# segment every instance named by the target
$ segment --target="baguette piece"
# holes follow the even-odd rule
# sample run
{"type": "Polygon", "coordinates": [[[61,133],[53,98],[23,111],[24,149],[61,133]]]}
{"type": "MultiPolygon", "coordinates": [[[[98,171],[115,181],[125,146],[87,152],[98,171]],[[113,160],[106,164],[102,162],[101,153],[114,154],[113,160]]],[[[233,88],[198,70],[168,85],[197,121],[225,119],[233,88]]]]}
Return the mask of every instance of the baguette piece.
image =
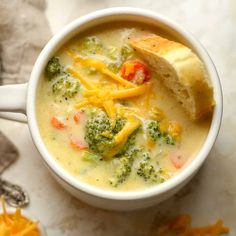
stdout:
{"type": "Polygon", "coordinates": [[[143,59],[149,64],[157,75],[157,78],[160,79],[167,88],[172,91],[175,97],[183,106],[192,120],[198,120],[204,118],[211,113],[212,113],[214,105],[213,90],[208,81],[207,77],[208,77],[203,64],[196,54],[193,53],[191,49],[180,43],[168,40],[157,35],[149,35],[136,38],[131,38],[129,42],[139,55],[143,59]]]}

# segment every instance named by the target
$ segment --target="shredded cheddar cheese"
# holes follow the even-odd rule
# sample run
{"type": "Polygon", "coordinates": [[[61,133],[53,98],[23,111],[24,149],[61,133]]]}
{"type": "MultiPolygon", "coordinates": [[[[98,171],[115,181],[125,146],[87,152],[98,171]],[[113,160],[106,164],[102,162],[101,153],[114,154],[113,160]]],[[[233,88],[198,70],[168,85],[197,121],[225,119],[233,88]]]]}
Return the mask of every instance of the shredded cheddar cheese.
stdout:
{"type": "Polygon", "coordinates": [[[97,70],[110,77],[122,87],[115,87],[119,89],[114,89],[114,86],[100,86],[93,81],[89,79],[85,78],[76,70],[70,67],[66,70],[74,77],[78,79],[85,88],[83,91],[84,101],[81,101],[74,106],[78,109],[91,105],[90,104],[104,109],[108,115],[111,119],[115,118],[117,114],[117,108],[114,100],[121,99],[125,99],[139,96],[144,94],[148,87],[150,83],[139,86],[137,86],[130,82],[122,78],[109,70],[103,62],[99,60],[92,58],[84,58],[75,54],[72,50],[67,50],[68,55],[73,58],[76,66],[80,63],[85,66],[95,67],[97,70]]]}
{"type": "Polygon", "coordinates": [[[87,78],[85,79],[82,75],[81,76],[79,72],[74,69],[70,67],[67,70],[67,72],[71,74],[74,78],[78,79],[85,87],[85,88],[89,89],[93,89],[95,87],[92,82],[93,81],[91,81],[87,78]]]}
{"type": "Polygon", "coordinates": [[[179,236],[220,236],[224,234],[228,234],[229,232],[229,228],[224,226],[223,222],[222,220],[218,220],[215,224],[207,226],[195,228],[192,227],[191,220],[191,216],[187,215],[181,215],[177,217],[166,222],[159,227],[156,233],[158,233],[155,235],[162,236],[168,235],[179,236]]]}
{"type": "Polygon", "coordinates": [[[139,96],[145,93],[146,90],[148,86],[148,84],[144,84],[135,88],[126,89],[122,90],[114,91],[111,93],[112,98],[115,99],[121,99],[134,97],[139,96]]]}
{"type": "Polygon", "coordinates": [[[84,100],[80,102],[75,105],[76,110],[77,109],[80,109],[89,105],[90,103],[88,102],[90,101],[84,100]]]}
{"type": "Polygon", "coordinates": [[[150,108],[150,99],[151,101],[150,97],[151,99],[152,89],[152,84],[153,83],[149,82],[147,88],[145,92],[145,96],[144,101],[146,110],[148,111],[150,108]]]}
{"type": "Polygon", "coordinates": [[[128,88],[131,88],[136,86],[133,83],[129,82],[126,80],[125,80],[119,76],[112,72],[106,68],[102,69],[102,71],[103,73],[119,83],[128,88]]]}
{"type": "Polygon", "coordinates": [[[101,89],[95,89],[89,90],[85,89],[87,90],[83,90],[83,95],[86,97],[98,94],[100,90],[101,89]]]}
{"type": "Polygon", "coordinates": [[[75,59],[76,62],[80,62],[81,63],[85,66],[89,67],[93,67],[99,71],[103,71],[102,70],[107,67],[106,66],[102,61],[92,58],[84,58],[79,56],[78,55],[75,59]]]}
{"type": "Polygon", "coordinates": [[[169,125],[169,121],[166,119],[165,119],[161,121],[160,124],[160,130],[163,134],[164,133],[168,132],[169,125]]]}
{"type": "Polygon", "coordinates": [[[131,115],[127,117],[127,121],[122,129],[114,138],[115,142],[115,146],[110,150],[108,154],[106,154],[106,159],[108,159],[117,154],[120,150],[120,149],[124,144],[127,140],[130,135],[141,125],[141,121],[137,118],[134,116],[131,115]]]}
{"type": "Polygon", "coordinates": [[[132,83],[126,80],[125,80],[108,69],[107,68],[105,64],[101,61],[93,58],[83,58],[79,56],[77,56],[73,59],[77,62],[79,62],[86,66],[94,67],[96,69],[102,73],[108,76],[117,82],[126,87],[131,88],[136,86],[132,83]]]}
{"type": "Polygon", "coordinates": [[[182,126],[181,128],[180,124],[172,122],[169,122],[169,125],[168,130],[172,136],[173,137],[177,139],[179,139],[180,136],[182,131],[182,126]]]}
{"type": "Polygon", "coordinates": [[[154,141],[151,139],[147,139],[146,145],[148,149],[149,147],[150,149],[154,147],[155,145],[155,141],[154,141]]]}
{"type": "MultiPolygon", "coordinates": [[[[84,79],[78,78],[82,81],[80,82],[86,87],[83,91],[84,101],[78,102],[75,106],[75,108],[80,109],[80,108],[88,106],[90,104],[95,106],[104,108],[104,109],[110,118],[115,118],[117,114],[116,104],[115,104],[114,100],[119,99],[129,98],[139,96],[143,94],[148,85],[147,84],[143,85],[133,88],[124,89],[116,90],[112,90],[109,86],[108,88],[104,87],[94,86],[94,84],[91,85],[93,86],[89,86],[88,82],[83,80],[84,79]]],[[[69,72],[72,72],[73,75],[76,75],[77,71],[76,73],[73,69],[70,69],[69,72]]]]}
{"type": "MultiPolygon", "coordinates": [[[[74,60],[74,65],[79,69],[81,65],[95,68],[96,70],[113,79],[113,81],[118,83],[110,85],[106,83],[96,82],[91,79],[86,78],[81,75],[78,70],[76,70],[71,67],[67,69],[68,73],[69,73],[80,81],[84,88],[82,92],[84,99],[75,105],[76,110],[90,105],[104,109],[111,120],[113,126],[117,115],[127,118],[127,123],[120,132],[116,135],[115,139],[116,145],[107,156],[115,155],[131,133],[140,125],[140,119],[145,113],[147,117],[156,120],[160,122],[160,128],[162,132],[170,132],[174,138],[179,138],[181,133],[181,126],[177,124],[169,124],[168,118],[167,120],[164,114],[159,108],[155,107],[151,109],[150,104],[152,89],[152,82],[147,82],[138,86],[124,79],[110,71],[102,61],[92,58],[85,58],[75,54],[74,52],[69,50],[68,53],[74,60]],[[143,102],[133,100],[137,108],[123,106],[117,102],[117,100],[137,98],[143,95],[143,102]]],[[[127,68],[128,74],[134,70],[134,65],[130,64],[127,68]]],[[[148,143],[149,147],[154,143],[148,143]]]]}
{"type": "Polygon", "coordinates": [[[130,134],[140,126],[141,124],[140,120],[138,119],[134,116],[128,116],[127,118],[127,122],[126,122],[124,127],[123,128],[115,137],[115,143],[118,144],[125,140],[126,141],[130,134]]]}
{"type": "Polygon", "coordinates": [[[3,197],[1,197],[3,212],[0,216],[0,236],[40,236],[39,230],[38,229],[37,222],[34,222],[23,216],[20,209],[16,209],[16,211],[14,214],[8,213],[7,212],[5,205],[5,201],[3,197]]]}
{"type": "Polygon", "coordinates": [[[154,106],[151,110],[150,113],[150,117],[155,120],[160,121],[164,119],[165,117],[165,116],[164,112],[160,109],[158,107],[154,106]]]}
{"type": "Polygon", "coordinates": [[[143,113],[140,111],[141,110],[135,107],[127,107],[120,105],[118,105],[117,108],[117,114],[122,117],[126,117],[130,115],[136,116],[137,117],[141,117],[139,118],[143,117],[143,113]]]}
{"type": "Polygon", "coordinates": [[[116,115],[116,110],[114,102],[112,100],[108,100],[103,102],[103,106],[106,112],[111,119],[115,119],[116,115]]]}

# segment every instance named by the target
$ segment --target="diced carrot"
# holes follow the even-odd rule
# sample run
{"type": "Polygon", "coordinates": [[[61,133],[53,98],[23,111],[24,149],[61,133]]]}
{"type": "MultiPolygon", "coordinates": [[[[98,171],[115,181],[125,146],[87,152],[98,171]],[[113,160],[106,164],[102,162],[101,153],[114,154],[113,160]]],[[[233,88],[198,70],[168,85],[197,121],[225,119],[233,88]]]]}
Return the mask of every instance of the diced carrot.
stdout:
{"type": "Polygon", "coordinates": [[[71,136],[70,139],[70,143],[73,148],[76,148],[80,150],[84,150],[88,149],[88,146],[82,142],[82,141],[77,138],[73,136],[71,136]]]}
{"type": "Polygon", "coordinates": [[[184,163],[183,158],[182,160],[182,155],[178,153],[174,153],[170,155],[170,159],[172,163],[175,167],[175,168],[179,169],[183,167],[184,163]]]}
{"type": "Polygon", "coordinates": [[[52,126],[58,129],[62,129],[66,127],[65,120],[64,122],[63,118],[57,116],[53,116],[51,119],[51,122],[52,126]]]}
{"type": "Polygon", "coordinates": [[[134,61],[128,61],[124,63],[121,69],[121,75],[125,80],[130,81],[139,85],[144,83],[150,80],[151,76],[150,72],[147,66],[143,62],[136,60],[134,61]]]}
{"type": "Polygon", "coordinates": [[[74,115],[73,120],[74,118],[75,123],[77,123],[78,124],[82,116],[83,115],[81,111],[77,111],[74,115]]]}

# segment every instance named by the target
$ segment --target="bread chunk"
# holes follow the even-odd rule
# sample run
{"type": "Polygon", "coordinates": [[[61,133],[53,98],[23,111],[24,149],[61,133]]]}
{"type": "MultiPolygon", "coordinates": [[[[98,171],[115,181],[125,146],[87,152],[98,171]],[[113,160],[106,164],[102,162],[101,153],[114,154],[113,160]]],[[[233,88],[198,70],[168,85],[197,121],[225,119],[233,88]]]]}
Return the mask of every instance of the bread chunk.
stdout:
{"type": "Polygon", "coordinates": [[[157,78],[161,80],[166,87],[171,90],[175,97],[183,106],[192,120],[197,120],[202,119],[212,113],[214,105],[213,90],[208,80],[206,71],[202,62],[194,52],[189,48],[180,43],[168,40],[157,35],[149,35],[136,38],[132,37],[129,42],[132,47],[136,50],[140,57],[148,63],[157,75],[157,78]]]}

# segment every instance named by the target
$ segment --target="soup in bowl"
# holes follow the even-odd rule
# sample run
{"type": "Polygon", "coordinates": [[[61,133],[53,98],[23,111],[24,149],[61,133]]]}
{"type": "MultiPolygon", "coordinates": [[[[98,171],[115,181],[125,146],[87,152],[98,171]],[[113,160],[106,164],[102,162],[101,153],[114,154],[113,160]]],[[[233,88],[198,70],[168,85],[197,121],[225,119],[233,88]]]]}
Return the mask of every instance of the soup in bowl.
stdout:
{"type": "Polygon", "coordinates": [[[33,140],[48,168],[61,185],[78,198],[94,206],[116,210],[132,210],[147,207],[162,201],[175,193],[191,179],[203,163],[212,148],[219,130],[222,113],[222,93],[218,76],[210,57],[196,39],[180,26],[160,15],[143,9],[127,8],[112,8],[91,13],[72,22],[50,40],[40,54],[34,66],[29,83],[24,85],[1,86],[1,97],[14,96],[5,103],[0,102],[0,111],[16,111],[26,113],[33,140]]]}
{"type": "Polygon", "coordinates": [[[100,188],[116,191],[135,191],[161,184],[178,174],[196,155],[204,142],[208,133],[211,122],[210,116],[204,118],[199,121],[191,120],[181,105],[159,79],[155,72],[129,43],[129,39],[162,33],[145,25],[132,22],[124,22],[111,25],[106,24],[88,30],[78,35],[60,48],[48,62],[43,76],[38,87],[36,105],[38,124],[43,141],[54,159],[67,171],[77,179],[100,188]]]}

